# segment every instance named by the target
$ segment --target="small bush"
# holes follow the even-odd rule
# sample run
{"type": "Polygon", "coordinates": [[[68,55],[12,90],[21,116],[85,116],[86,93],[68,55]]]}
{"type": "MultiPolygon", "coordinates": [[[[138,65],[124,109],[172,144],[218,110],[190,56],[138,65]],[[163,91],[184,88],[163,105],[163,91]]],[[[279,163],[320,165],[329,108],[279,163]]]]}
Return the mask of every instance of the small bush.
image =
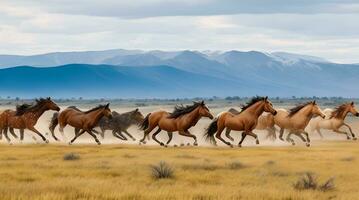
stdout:
{"type": "Polygon", "coordinates": [[[77,154],[70,152],[72,153],[68,153],[64,155],[63,159],[67,161],[74,160],[79,160],[80,158],[81,157],[77,154]]]}
{"type": "Polygon", "coordinates": [[[174,176],[174,171],[166,162],[162,161],[157,165],[153,165],[151,166],[152,176],[155,179],[160,179],[173,178],[174,176]]]}
{"type": "Polygon", "coordinates": [[[321,185],[318,183],[317,178],[314,173],[306,172],[297,182],[293,184],[293,187],[298,190],[312,190],[329,191],[335,189],[334,180],[334,178],[331,178],[321,185]]]}
{"type": "Polygon", "coordinates": [[[246,167],[244,164],[238,161],[234,161],[234,162],[229,163],[228,162],[227,167],[232,170],[236,170],[241,169],[246,167]]]}
{"type": "Polygon", "coordinates": [[[343,161],[350,162],[355,160],[355,157],[351,156],[352,157],[346,157],[341,159],[341,161],[343,161]]]}
{"type": "Polygon", "coordinates": [[[306,190],[311,189],[315,190],[317,187],[318,186],[317,179],[313,173],[307,172],[293,185],[295,189],[300,190],[306,190]]]}

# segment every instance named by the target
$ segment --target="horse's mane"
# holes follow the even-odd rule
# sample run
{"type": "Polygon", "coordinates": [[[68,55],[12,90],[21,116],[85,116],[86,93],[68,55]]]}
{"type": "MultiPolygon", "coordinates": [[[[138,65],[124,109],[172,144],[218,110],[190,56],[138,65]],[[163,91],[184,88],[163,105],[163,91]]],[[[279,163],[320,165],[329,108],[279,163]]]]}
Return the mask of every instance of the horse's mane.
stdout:
{"type": "Polygon", "coordinates": [[[229,112],[235,115],[241,114],[239,113],[241,112],[233,108],[231,108],[227,111],[229,112]]]}
{"type": "Polygon", "coordinates": [[[241,106],[241,110],[240,113],[241,113],[254,104],[258,102],[266,99],[266,97],[263,97],[257,96],[255,97],[254,97],[248,102],[244,105],[241,106]]]}
{"type": "Polygon", "coordinates": [[[199,106],[203,104],[200,102],[194,102],[194,104],[193,105],[189,105],[185,106],[181,104],[182,105],[176,105],[173,112],[171,113],[170,114],[168,118],[177,118],[181,116],[191,112],[197,108],[199,106]]]}
{"type": "Polygon", "coordinates": [[[289,110],[289,115],[287,116],[291,117],[302,109],[306,106],[313,103],[314,102],[310,101],[302,104],[300,104],[294,107],[289,110]]]}
{"type": "Polygon", "coordinates": [[[347,105],[346,103],[343,104],[335,108],[334,111],[332,111],[330,118],[337,118],[341,116],[345,110],[345,109],[347,105]]]}
{"type": "Polygon", "coordinates": [[[98,105],[98,106],[86,111],[83,111],[78,108],[75,106],[69,106],[68,108],[74,109],[75,110],[86,114],[96,110],[99,109],[106,107],[106,105],[98,105]]]}
{"type": "Polygon", "coordinates": [[[16,111],[15,115],[18,116],[25,114],[27,112],[28,112],[39,109],[48,99],[42,98],[38,99],[35,99],[36,104],[28,104],[26,103],[19,105],[16,106],[16,111]]]}

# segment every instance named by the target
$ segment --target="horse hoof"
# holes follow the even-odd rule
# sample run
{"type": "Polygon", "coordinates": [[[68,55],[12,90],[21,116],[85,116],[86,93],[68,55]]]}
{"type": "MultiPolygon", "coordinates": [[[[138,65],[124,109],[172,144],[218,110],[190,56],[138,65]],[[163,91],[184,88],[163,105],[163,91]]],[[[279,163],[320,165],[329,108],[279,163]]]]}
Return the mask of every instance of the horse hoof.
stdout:
{"type": "Polygon", "coordinates": [[[45,143],[49,143],[49,140],[47,139],[46,138],[45,143]]]}
{"type": "Polygon", "coordinates": [[[256,144],[259,144],[259,142],[260,141],[256,140],[256,144]]]}
{"type": "Polygon", "coordinates": [[[198,146],[198,143],[195,143],[192,145],[197,146],[198,146]]]}
{"type": "Polygon", "coordinates": [[[161,142],[160,145],[163,146],[164,146],[164,143],[161,142]]]}
{"type": "Polygon", "coordinates": [[[70,145],[72,145],[72,142],[67,143],[70,145]]]}
{"type": "Polygon", "coordinates": [[[181,146],[185,146],[182,142],[180,145],[181,146]]]}
{"type": "Polygon", "coordinates": [[[101,145],[101,143],[99,142],[96,143],[99,145],[101,145]]]}
{"type": "Polygon", "coordinates": [[[179,147],[176,145],[174,145],[174,147],[179,147]]]}
{"type": "Polygon", "coordinates": [[[232,138],[228,138],[232,141],[234,141],[234,139],[232,138]]]}
{"type": "Polygon", "coordinates": [[[187,143],[187,146],[190,146],[190,143],[187,143]]]}
{"type": "Polygon", "coordinates": [[[353,137],[353,140],[357,140],[357,138],[355,137],[353,137]]]}
{"type": "Polygon", "coordinates": [[[292,143],[293,147],[295,144],[293,141],[292,143]]]}
{"type": "Polygon", "coordinates": [[[238,144],[238,147],[242,147],[242,145],[240,144],[238,144]]]}
{"type": "Polygon", "coordinates": [[[167,146],[169,145],[164,145],[165,148],[169,147],[167,146]]]}
{"type": "Polygon", "coordinates": [[[136,141],[136,139],[134,138],[131,139],[134,141],[136,141]]]}
{"type": "Polygon", "coordinates": [[[307,143],[306,146],[309,147],[310,147],[310,143],[307,143]]]}
{"type": "Polygon", "coordinates": [[[230,148],[234,148],[235,147],[231,144],[229,144],[230,148]]]}

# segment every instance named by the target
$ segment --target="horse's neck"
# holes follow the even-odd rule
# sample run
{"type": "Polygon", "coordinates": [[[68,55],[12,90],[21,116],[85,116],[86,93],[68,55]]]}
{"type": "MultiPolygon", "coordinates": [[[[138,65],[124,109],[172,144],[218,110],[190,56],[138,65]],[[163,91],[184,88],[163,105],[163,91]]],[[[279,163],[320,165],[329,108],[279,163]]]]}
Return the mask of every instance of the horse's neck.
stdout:
{"type": "Polygon", "coordinates": [[[188,120],[189,118],[188,122],[192,124],[190,125],[195,125],[199,120],[201,117],[199,113],[199,107],[197,108],[188,114],[188,120]]]}
{"type": "Polygon", "coordinates": [[[248,108],[244,111],[242,112],[246,112],[250,113],[256,117],[257,120],[261,114],[262,116],[262,114],[264,111],[264,104],[260,102],[259,102],[257,103],[256,103],[248,108]]]}
{"type": "Polygon", "coordinates": [[[41,117],[44,112],[48,110],[48,108],[44,106],[41,106],[40,108],[32,112],[29,112],[23,115],[29,115],[32,119],[37,120],[41,117]]]}
{"type": "Polygon", "coordinates": [[[99,110],[96,110],[92,112],[88,113],[89,115],[90,116],[94,118],[95,119],[91,122],[91,126],[96,125],[98,122],[104,115],[102,111],[102,109],[97,109],[99,110]]]}
{"type": "Polygon", "coordinates": [[[349,110],[347,109],[341,114],[342,115],[338,117],[339,119],[344,120],[349,112],[349,110]]]}
{"type": "Polygon", "coordinates": [[[297,116],[304,116],[304,118],[303,118],[306,124],[307,123],[308,123],[313,116],[313,115],[312,111],[313,107],[307,106],[306,107],[300,110],[297,114],[297,116]]]}

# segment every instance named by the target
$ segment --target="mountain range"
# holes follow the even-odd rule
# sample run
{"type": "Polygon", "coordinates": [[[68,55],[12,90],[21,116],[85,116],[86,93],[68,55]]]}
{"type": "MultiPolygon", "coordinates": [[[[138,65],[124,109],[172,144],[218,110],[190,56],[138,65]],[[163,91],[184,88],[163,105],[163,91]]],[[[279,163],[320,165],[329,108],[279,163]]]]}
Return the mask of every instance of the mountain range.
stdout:
{"type": "Polygon", "coordinates": [[[114,50],[78,52],[60,52],[29,56],[9,55],[0,55],[0,96],[10,96],[31,97],[42,96],[99,98],[105,97],[112,98],[171,98],[194,97],[229,96],[245,96],[262,95],[286,97],[293,96],[334,96],[359,97],[359,88],[356,83],[359,76],[359,64],[338,64],[318,57],[281,52],[267,53],[256,51],[228,51],[224,52],[216,51],[149,51],[116,49],[114,50]]]}

